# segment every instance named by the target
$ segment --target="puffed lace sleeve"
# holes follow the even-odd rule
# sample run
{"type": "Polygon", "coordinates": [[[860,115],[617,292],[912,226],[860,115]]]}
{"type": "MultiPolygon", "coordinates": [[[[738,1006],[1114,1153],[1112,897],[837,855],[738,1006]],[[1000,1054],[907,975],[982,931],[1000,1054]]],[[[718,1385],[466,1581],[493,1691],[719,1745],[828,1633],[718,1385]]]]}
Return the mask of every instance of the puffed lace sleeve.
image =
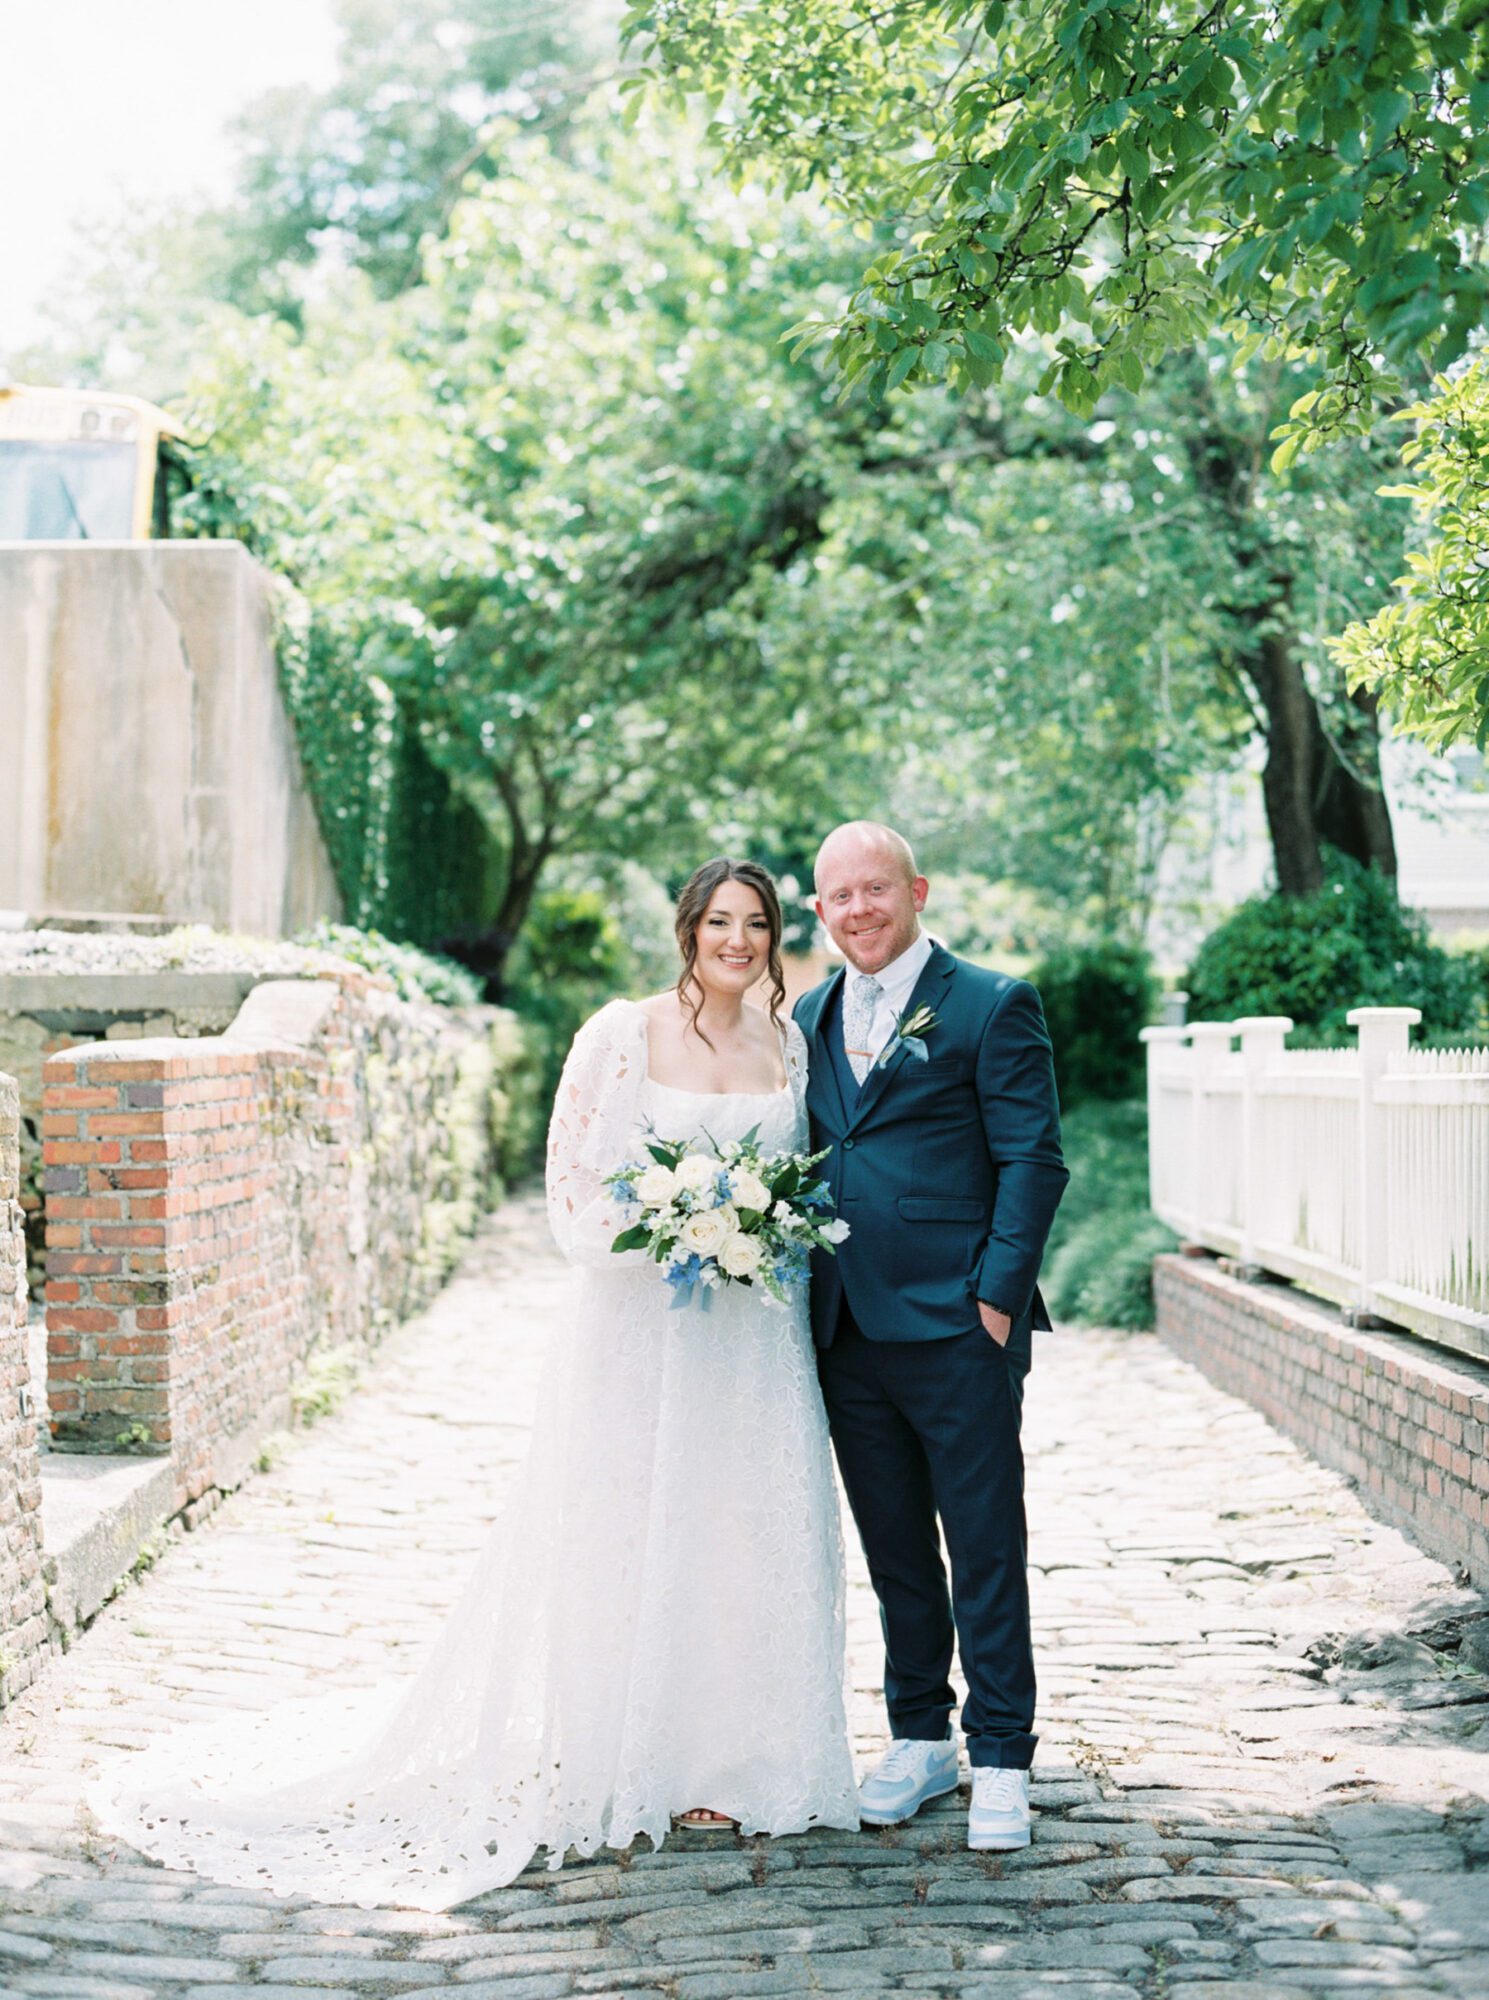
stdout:
{"type": "Polygon", "coordinates": [[[609,1267],[631,1260],[616,1257],[609,1246],[626,1223],[603,1185],[604,1178],[633,1155],[641,1121],[637,1101],[646,1070],[646,1014],[636,1002],[612,1001],[585,1023],[574,1039],[557,1089],[548,1136],[546,1181],[549,1224],[562,1255],[571,1263],[609,1267]]]}

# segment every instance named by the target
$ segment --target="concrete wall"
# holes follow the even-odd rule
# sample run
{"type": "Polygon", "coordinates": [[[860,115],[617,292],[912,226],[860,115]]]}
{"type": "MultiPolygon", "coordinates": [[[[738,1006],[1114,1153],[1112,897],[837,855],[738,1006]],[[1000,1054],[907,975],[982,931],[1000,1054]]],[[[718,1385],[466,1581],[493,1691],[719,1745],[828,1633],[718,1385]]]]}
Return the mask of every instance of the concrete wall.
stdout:
{"type": "Polygon", "coordinates": [[[154,915],[275,937],[339,911],[339,900],[277,685],[269,578],[235,541],[150,544],[0,543],[0,908],[36,917],[65,913],[154,915]]]}

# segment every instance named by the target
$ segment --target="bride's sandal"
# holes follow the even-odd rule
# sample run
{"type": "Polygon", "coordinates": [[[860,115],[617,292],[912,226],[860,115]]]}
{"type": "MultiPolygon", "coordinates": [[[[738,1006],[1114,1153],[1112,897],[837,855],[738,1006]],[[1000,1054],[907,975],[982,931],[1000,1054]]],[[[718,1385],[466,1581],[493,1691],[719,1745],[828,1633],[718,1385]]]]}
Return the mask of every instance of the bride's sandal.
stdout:
{"type": "Polygon", "coordinates": [[[726,1815],[714,1814],[708,1809],[697,1808],[689,1811],[671,1814],[673,1830],[686,1830],[710,1832],[728,1832],[739,1833],[740,1822],[726,1815]]]}

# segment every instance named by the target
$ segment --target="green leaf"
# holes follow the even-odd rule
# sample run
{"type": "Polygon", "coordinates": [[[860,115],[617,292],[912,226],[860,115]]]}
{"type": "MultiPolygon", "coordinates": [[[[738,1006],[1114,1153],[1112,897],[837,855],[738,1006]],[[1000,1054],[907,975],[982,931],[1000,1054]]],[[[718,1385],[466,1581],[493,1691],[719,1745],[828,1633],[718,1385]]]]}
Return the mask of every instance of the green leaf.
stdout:
{"type": "Polygon", "coordinates": [[[1295,432],[1283,438],[1275,448],[1270,459],[1270,468],[1274,474],[1279,474],[1287,470],[1296,459],[1303,440],[1303,432],[1295,432]]]}
{"type": "Polygon", "coordinates": [[[912,345],[899,349],[889,365],[886,380],[886,392],[892,391],[901,385],[919,360],[921,352],[919,347],[912,345]]]}

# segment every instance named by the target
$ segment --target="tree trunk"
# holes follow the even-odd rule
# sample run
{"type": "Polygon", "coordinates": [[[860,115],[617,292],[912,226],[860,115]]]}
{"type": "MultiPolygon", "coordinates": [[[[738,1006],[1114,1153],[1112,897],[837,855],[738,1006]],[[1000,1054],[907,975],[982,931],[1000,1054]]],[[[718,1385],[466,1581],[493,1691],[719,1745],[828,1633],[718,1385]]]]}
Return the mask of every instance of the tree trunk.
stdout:
{"type": "Polygon", "coordinates": [[[513,866],[508,875],[501,902],[490,922],[477,931],[458,933],[439,941],[436,948],[474,973],[483,983],[483,996],[488,1002],[501,1003],[506,993],[506,965],[530,909],[551,850],[545,846],[525,852],[521,867],[513,866]]]}
{"type": "Polygon", "coordinates": [[[1365,866],[1374,866],[1394,880],[1398,867],[1389,811],[1381,786],[1374,705],[1361,702],[1362,722],[1348,746],[1354,768],[1346,763],[1322,726],[1319,710],[1285,632],[1275,631],[1260,638],[1243,665],[1265,713],[1266,758],[1262,791],[1280,893],[1301,896],[1322,887],[1326,872],[1324,846],[1331,846],[1365,866]]]}
{"type": "Polygon", "coordinates": [[[1302,895],[1320,888],[1325,878],[1324,847],[1331,847],[1395,880],[1397,861],[1388,805],[1380,782],[1378,706],[1369,696],[1356,695],[1339,744],[1331,739],[1293,647],[1286,551],[1267,549],[1268,535],[1256,512],[1257,442],[1237,435],[1222,421],[1204,364],[1191,360],[1183,369],[1198,417],[1184,438],[1196,484],[1214,502],[1229,525],[1239,566],[1246,571],[1265,561],[1268,576],[1260,601],[1239,613],[1251,630],[1250,643],[1239,663],[1265,714],[1264,804],[1280,893],[1302,895]]]}
{"type": "Polygon", "coordinates": [[[1375,697],[1362,690],[1351,698],[1363,721],[1354,727],[1345,746],[1347,762],[1331,744],[1324,742],[1327,760],[1319,770],[1321,790],[1316,820],[1322,840],[1395,880],[1398,870],[1393,829],[1380,771],[1378,705],[1375,697]]]}

